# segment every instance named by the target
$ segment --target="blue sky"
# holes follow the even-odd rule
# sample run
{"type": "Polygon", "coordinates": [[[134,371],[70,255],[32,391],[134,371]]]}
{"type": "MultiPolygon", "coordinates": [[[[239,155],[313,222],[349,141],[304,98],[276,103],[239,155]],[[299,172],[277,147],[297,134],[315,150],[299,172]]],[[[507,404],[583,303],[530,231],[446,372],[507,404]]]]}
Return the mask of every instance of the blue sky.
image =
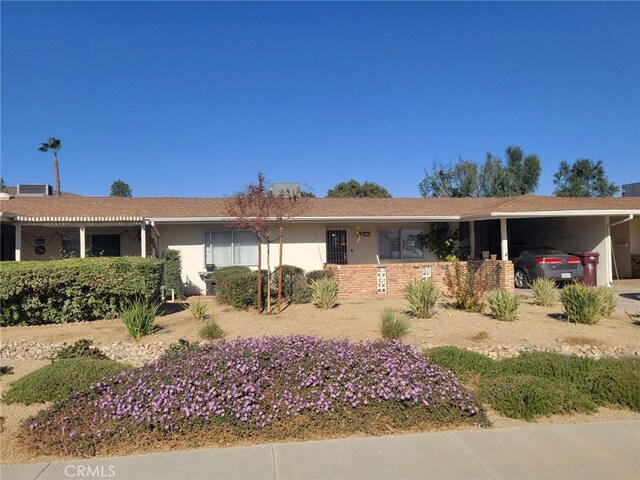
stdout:
{"type": "Polygon", "coordinates": [[[552,193],[552,177],[560,160],[602,159],[610,178],[618,184],[640,181],[640,3],[164,3],[78,3],[64,2],[26,3],[2,2],[1,173],[7,183],[53,182],[51,155],[36,151],[39,144],[50,136],[61,138],[60,169],[63,190],[89,195],[107,195],[112,182],[120,177],[132,186],[135,196],[224,196],[241,189],[261,170],[270,181],[300,181],[321,197],[337,182],[353,178],[378,182],[398,197],[419,196],[418,184],[434,161],[455,162],[459,157],[482,161],[487,151],[503,156],[505,146],[514,144],[541,157],[543,169],[538,194],[552,193]]]}

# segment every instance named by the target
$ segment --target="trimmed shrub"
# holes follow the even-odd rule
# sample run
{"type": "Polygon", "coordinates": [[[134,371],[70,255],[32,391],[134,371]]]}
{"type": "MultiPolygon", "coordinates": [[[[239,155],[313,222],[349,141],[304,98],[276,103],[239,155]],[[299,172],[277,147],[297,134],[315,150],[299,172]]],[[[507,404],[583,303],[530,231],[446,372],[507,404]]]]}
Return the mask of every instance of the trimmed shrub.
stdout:
{"type": "Polygon", "coordinates": [[[596,410],[596,405],[589,395],[578,390],[575,385],[568,382],[554,381],[530,375],[505,375],[489,379],[483,382],[480,392],[481,399],[488,402],[497,410],[509,418],[523,419],[529,421],[533,420],[536,416],[576,412],[592,412],[596,410]]]}
{"type": "Polygon", "coordinates": [[[197,300],[199,301],[190,302],[188,308],[191,314],[195,320],[200,321],[204,320],[207,316],[209,306],[207,303],[197,300]]]}
{"type": "Polygon", "coordinates": [[[93,340],[81,339],[70,345],[65,345],[56,353],[55,358],[59,359],[80,358],[78,357],[100,359],[109,359],[102,351],[95,347],[93,347],[93,340]]]}
{"type": "Polygon", "coordinates": [[[184,285],[182,281],[182,270],[181,255],[179,251],[170,249],[166,249],[163,253],[162,259],[164,262],[164,269],[162,283],[168,290],[173,289],[174,291],[175,298],[181,299],[184,298],[184,285]]]}
{"type": "Polygon", "coordinates": [[[602,314],[606,317],[611,317],[615,313],[618,303],[619,298],[617,292],[613,288],[609,287],[598,287],[597,290],[600,295],[602,304],[602,314]]]}
{"type": "Polygon", "coordinates": [[[501,290],[496,290],[486,294],[485,301],[489,308],[491,316],[500,321],[514,321],[517,317],[517,312],[519,305],[519,299],[517,294],[501,290]]]}
{"type": "Polygon", "coordinates": [[[3,403],[21,403],[27,405],[61,399],[68,396],[73,392],[86,391],[90,385],[104,378],[113,376],[129,368],[128,366],[109,359],[101,359],[81,357],[60,359],[25,376],[16,381],[7,392],[3,398],[3,403]]]}
{"type": "Polygon", "coordinates": [[[200,337],[206,340],[213,340],[221,338],[225,335],[224,331],[222,329],[214,319],[208,319],[198,331],[200,337]]]}
{"type": "Polygon", "coordinates": [[[597,288],[587,286],[581,283],[576,283],[564,287],[560,292],[560,299],[564,307],[566,319],[571,322],[586,324],[597,324],[602,317],[605,308],[603,296],[597,288]]]}
{"type": "Polygon", "coordinates": [[[384,339],[400,339],[407,333],[408,327],[407,321],[396,313],[396,312],[390,309],[385,309],[381,315],[381,333],[384,339]]]}
{"type": "Polygon", "coordinates": [[[316,270],[310,271],[306,273],[306,278],[308,282],[308,283],[312,283],[314,280],[318,280],[322,278],[331,278],[334,276],[333,271],[326,269],[324,270],[316,270]]]}
{"type": "MultiPolygon", "coordinates": [[[[283,299],[289,302],[298,304],[303,303],[309,303],[311,294],[303,269],[289,265],[283,265],[282,293],[283,299]]],[[[279,267],[277,267],[272,274],[272,284],[274,295],[277,295],[278,283],[278,277],[279,267]]]]}
{"type": "Polygon", "coordinates": [[[233,266],[229,267],[223,267],[216,270],[211,274],[211,278],[216,287],[215,290],[217,299],[224,303],[229,303],[224,300],[225,283],[226,281],[233,276],[240,274],[246,274],[251,272],[251,269],[249,267],[239,266],[233,266]]]}
{"type": "Polygon", "coordinates": [[[409,303],[409,307],[412,314],[419,318],[430,318],[435,312],[435,306],[440,294],[440,290],[434,283],[429,280],[417,280],[406,285],[404,291],[404,297],[409,303]]]}
{"type": "Polygon", "coordinates": [[[311,286],[311,294],[313,303],[320,308],[327,309],[333,308],[337,305],[338,285],[337,281],[331,276],[312,281],[311,286]]]}
{"type": "Polygon", "coordinates": [[[0,262],[0,322],[1,326],[24,324],[29,325],[72,322],[106,318],[117,318],[125,302],[140,296],[151,302],[157,297],[163,273],[163,262],[158,259],[134,257],[93,257],[95,258],[18,262],[0,262]]]}
{"type": "MultiPolygon", "coordinates": [[[[216,295],[219,301],[237,308],[244,308],[255,307],[257,304],[257,277],[258,273],[250,271],[236,271],[236,272],[225,274],[220,284],[217,284],[218,288],[216,295]]],[[[266,290],[266,278],[263,278],[262,287],[263,285],[263,297],[266,290]]]]}
{"type": "Polygon", "coordinates": [[[453,270],[448,267],[445,277],[445,284],[448,288],[449,294],[455,300],[454,304],[456,308],[469,312],[481,312],[483,305],[483,299],[486,288],[486,282],[477,274],[479,266],[469,262],[465,266],[457,260],[452,262],[453,270]]]}
{"type": "Polygon", "coordinates": [[[533,280],[530,284],[530,288],[532,289],[534,297],[534,303],[541,306],[550,307],[554,305],[558,300],[558,288],[554,281],[540,277],[533,280]]]}
{"type": "Polygon", "coordinates": [[[137,340],[154,332],[154,320],[158,313],[159,304],[152,304],[142,299],[136,299],[125,304],[121,315],[124,324],[130,337],[137,340]]]}

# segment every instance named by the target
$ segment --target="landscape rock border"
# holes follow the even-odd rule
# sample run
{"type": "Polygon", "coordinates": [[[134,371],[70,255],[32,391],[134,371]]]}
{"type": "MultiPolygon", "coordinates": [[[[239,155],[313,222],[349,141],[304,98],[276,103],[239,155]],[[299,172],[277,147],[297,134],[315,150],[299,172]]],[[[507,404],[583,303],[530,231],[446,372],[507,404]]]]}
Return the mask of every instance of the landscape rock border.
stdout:
{"type": "MultiPolygon", "coordinates": [[[[543,347],[528,343],[529,344],[513,345],[500,344],[494,345],[485,345],[473,347],[460,345],[459,347],[496,359],[513,357],[525,352],[535,351],[552,352],[596,359],[604,357],[633,357],[640,358],[640,347],[609,346],[579,345],[570,345],[562,342],[553,347],[543,347]]],[[[125,362],[138,366],[157,358],[165,352],[168,346],[165,342],[142,343],[116,342],[108,345],[96,345],[103,353],[113,360],[125,362]]],[[[62,343],[43,343],[25,340],[14,342],[0,342],[0,359],[49,360],[66,344],[62,343]]],[[[422,346],[426,349],[450,345],[425,343],[423,340],[422,346]]]]}

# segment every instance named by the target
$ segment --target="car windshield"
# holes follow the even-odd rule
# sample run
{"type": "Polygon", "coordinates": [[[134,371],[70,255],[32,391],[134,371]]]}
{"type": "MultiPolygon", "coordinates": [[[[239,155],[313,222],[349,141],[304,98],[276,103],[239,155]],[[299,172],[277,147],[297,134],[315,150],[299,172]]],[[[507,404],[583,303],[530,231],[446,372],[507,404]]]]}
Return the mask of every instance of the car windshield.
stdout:
{"type": "Polygon", "coordinates": [[[532,256],[544,255],[565,255],[567,254],[563,252],[556,249],[550,248],[536,248],[527,250],[532,256]]]}

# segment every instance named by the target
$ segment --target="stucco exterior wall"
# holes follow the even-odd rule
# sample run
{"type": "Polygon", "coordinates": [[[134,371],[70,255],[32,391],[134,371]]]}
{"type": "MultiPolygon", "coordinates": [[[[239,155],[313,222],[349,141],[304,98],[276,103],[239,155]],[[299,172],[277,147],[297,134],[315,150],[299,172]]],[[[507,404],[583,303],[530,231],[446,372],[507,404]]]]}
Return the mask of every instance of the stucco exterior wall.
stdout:
{"type": "MultiPolygon", "coordinates": [[[[632,274],[631,257],[630,221],[611,227],[611,236],[614,266],[613,273],[613,278],[616,279],[616,273],[621,278],[631,278],[632,274]]],[[[609,222],[614,223],[622,219],[618,217],[611,217],[609,222]]]]}
{"type": "MultiPolygon", "coordinates": [[[[217,224],[166,224],[157,226],[161,236],[160,244],[162,249],[170,248],[181,252],[183,280],[189,294],[201,293],[205,291],[205,284],[200,273],[205,271],[205,260],[204,231],[229,230],[228,226],[217,224]]],[[[306,271],[322,269],[326,259],[325,224],[286,224],[284,228],[283,257],[284,264],[289,264],[298,266],[306,271]]],[[[271,245],[271,265],[272,269],[279,264],[279,245],[276,239],[271,245]]],[[[266,246],[262,245],[263,268],[266,268],[266,246]]],[[[274,239],[278,238],[275,232],[274,239]]]]}
{"type": "MultiPolygon", "coordinates": [[[[372,264],[377,262],[379,235],[379,231],[383,229],[414,228],[419,228],[426,232],[429,230],[429,223],[425,222],[418,223],[382,223],[380,224],[368,223],[359,224],[355,225],[327,224],[326,229],[345,229],[347,233],[348,264],[372,264]],[[358,230],[361,234],[368,232],[368,236],[361,235],[359,241],[357,234],[358,230]]],[[[380,264],[404,263],[436,262],[437,258],[433,253],[425,249],[423,259],[416,259],[415,261],[407,259],[388,259],[380,260],[380,264]]],[[[450,225],[452,229],[458,229],[458,222],[451,222],[450,225]]]]}

